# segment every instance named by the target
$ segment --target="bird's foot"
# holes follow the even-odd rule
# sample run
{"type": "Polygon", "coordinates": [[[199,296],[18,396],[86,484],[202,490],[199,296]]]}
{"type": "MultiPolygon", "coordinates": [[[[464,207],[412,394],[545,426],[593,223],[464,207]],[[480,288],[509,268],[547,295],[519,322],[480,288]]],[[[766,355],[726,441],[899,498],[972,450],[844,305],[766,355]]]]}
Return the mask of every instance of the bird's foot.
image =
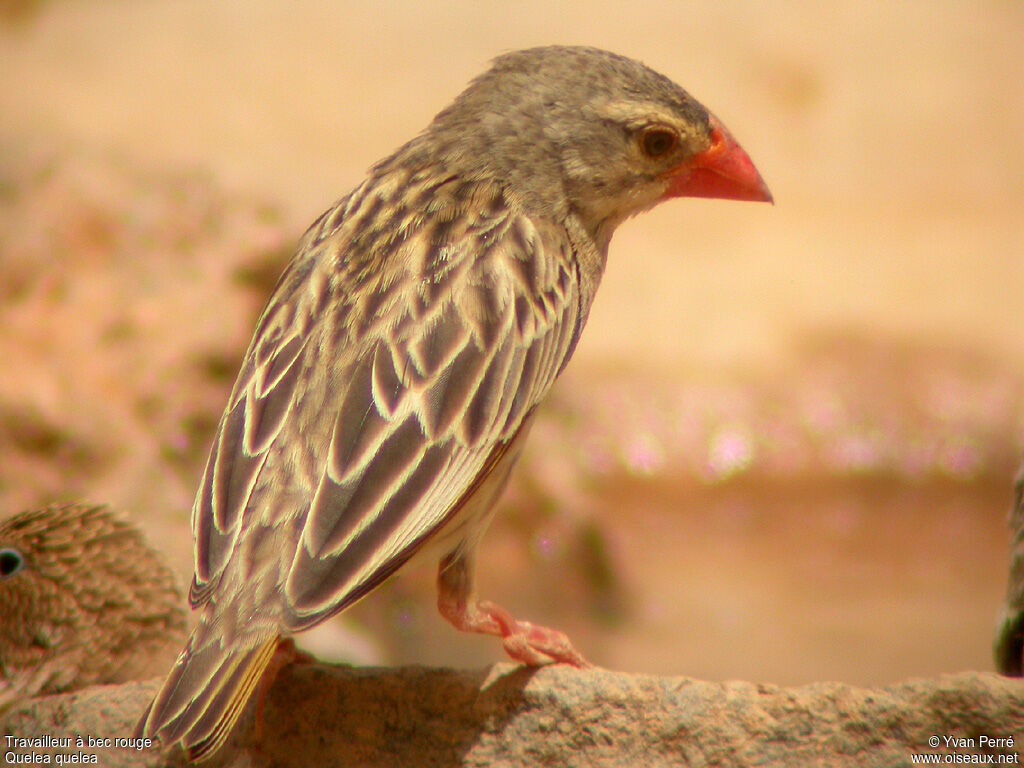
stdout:
{"type": "Polygon", "coordinates": [[[491,601],[478,601],[468,604],[458,600],[446,601],[443,595],[438,604],[441,614],[459,630],[491,635],[502,638],[504,649],[511,658],[528,666],[540,666],[555,663],[564,663],[579,668],[591,666],[574,647],[568,637],[562,632],[515,618],[507,611],[491,601]]]}
{"type": "Polygon", "coordinates": [[[513,618],[505,609],[490,601],[479,601],[476,606],[479,613],[498,626],[504,649],[511,658],[529,666],[539,666],[552,663],[563,663],[579,668],[591,666],[574,647],[566,634],[560,631],[513,618]]]}
{"type": "Polygon", "coordinates": [[[289,664],[306,664],[313,663],[317,661],[316,657],[309,653],[298,648],[295,643],[293,638],[289,637],[282,637],[280,640],[269,667],[273,672],[274,676],[285,666],[289,664]]]}

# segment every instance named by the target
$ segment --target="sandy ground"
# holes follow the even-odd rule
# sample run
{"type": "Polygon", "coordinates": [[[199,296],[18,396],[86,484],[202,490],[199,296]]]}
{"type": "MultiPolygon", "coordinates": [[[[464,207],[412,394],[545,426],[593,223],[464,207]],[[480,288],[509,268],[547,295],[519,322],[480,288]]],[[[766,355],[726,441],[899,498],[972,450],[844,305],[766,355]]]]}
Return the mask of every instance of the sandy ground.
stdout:
{"type": "MultiPolygon", "coordinates": [[[[545,43],[592,44],[640,58],[690,89],[739,136],[774,191],[776,207],[680,200],[623,225],[573,371],[648,378],[667,398],[709,397],[707,417],[741,425],[765,444],[762,419],[730,410],[733,396],[755,400],[752,414],[792,413],[808,402],[863,404],[872,439],[898,433],[885,457],[867,467],[829,449],[788,475],[769,461],[753,483],[722,484],[721,457],[735,456],[736,433],[710,427],[684,432],[706,451],[696,465],[684,450],[651,472],[629,458],[655,434],[645,421],[619,444],[623,473],[602,472],[604,494],[576,503],[567,528],[579,532],[595,519],[618,575],[611,608],[586,602],[598,589],[531,604],[521,597],[574,570],[516,548],[513,526],[495,530],[494,556],[521,558],[524,580],[508,583],[489,570],[484,584],[582,635],[597,662],[624,669],[793,683],[831,677],[864,684],[964,668],[989,668],[988,635],[1000,595],[1006,551],[1004,520],[1022,420],[1024,301],[1024,56],[1024,5],[1000,0],[906,4],[855,2],[580,3],[557,11],[549,3],[434,3],[72,1],[44,3],[0,26],[0,141],[7,184],[39,157],[62,157],[60,195],[16,199],[10,210],[42,219],[30,227],[8,215],[0,232],[0,268],[8,279],[40,269],[58,281],[62,264],[75,262],[79,303],[13,303],[0,331],[7,423],[23,428],[25,403],[95,440],[107,403],[75,409],[71,395],[109,397],[129,374],[162,405],[131,428],[112,428],[102,480],[89,480],[87,455],[78,474],[18,467],[3,474],[0,501],[31,504],[70,493],[98,494],[139,514],[161,507],[146,523],[187,572],[187,508],[204,446],[261,300],[259,289],[218,305],[209,288],[231,284],[231,268],[243,264],[273,275],[303,227],[357,181],[366,167],[424,126],[496,52],[545,43]],[[105,328],[129,316],[143,341],[122,343],[124,368],[88,371],[90,336],[76,332],[82,314],[100,306],[105,328]],[[195,390],[172,380],[176,334],[207,351],[216,375],[195,390]],[[69,226],[59,202],[69,195],[111,215],[89,218],[68,237],[74,253],[41,247],[69,226]],[[940,393],[897,429],[888,408],[918,402],[901,391],[909,380],[940,393]],[[153,230],[190,253],[187,262],[146,261],[153,230]],[[107,256],[82,256],[83,235],[99,255],[119,248],[122,289],[105,295],[107,256]],[[949,452],[910,466],[932,436],[957,432],[949,452]],[[142,433],[191,424],[171,451],[142,433]],[[130,449],[136,458],[129,481],[110,468],[130,449]],[[841,377],[817,379],[823,346],[841,377]],[[957,446],[974,449],[964,471],[957,446]],[[853,386],[845,400],[828,387],[853,386]]],[[[483,663],[497,651],[476,638],[454,640],[429,614],[429,588],[394,586],[383,609],[360,616],[373,637],[369,657],[397,661],[483,663]]]]}

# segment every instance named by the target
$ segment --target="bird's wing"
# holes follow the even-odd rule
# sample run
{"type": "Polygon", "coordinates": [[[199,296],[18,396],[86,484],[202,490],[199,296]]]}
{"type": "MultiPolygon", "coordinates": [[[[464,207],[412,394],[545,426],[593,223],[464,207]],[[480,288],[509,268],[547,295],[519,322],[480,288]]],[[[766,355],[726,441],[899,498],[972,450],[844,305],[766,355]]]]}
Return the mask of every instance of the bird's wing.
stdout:
{"type": "MultiPolygon", "coordinates": [[[[239,537],[271,515],[305,515],[295,549],[278,555],[290,563],[284,588],[291,630],[309,626],[350,604],[385,579],[452,516],[497,463],[570,356],[581,326],[578,277],[565,238],[539,231],[530,220],[494,203],[441,229],[422,228],[403,239],[398,269],[367,269],[352,252],[338,254],[346,276],[334,303],[308,299],[305,311],[281,310],[284,321],[269,320],[275,301],[268,307],[221,425],[194,513],[197,548],[193,602],[202,602],[214,586],[239,537]],[[310,459],[285,461],[291,440],[300,442],[310,459]]],[[[317,266],[331,261],[321,253],[313,267],[293,264],[276,291],[288,295],[290,285],[317,284],[317,266]]],[[[337,237],[323,241],[338,250],[337,237]]]]}

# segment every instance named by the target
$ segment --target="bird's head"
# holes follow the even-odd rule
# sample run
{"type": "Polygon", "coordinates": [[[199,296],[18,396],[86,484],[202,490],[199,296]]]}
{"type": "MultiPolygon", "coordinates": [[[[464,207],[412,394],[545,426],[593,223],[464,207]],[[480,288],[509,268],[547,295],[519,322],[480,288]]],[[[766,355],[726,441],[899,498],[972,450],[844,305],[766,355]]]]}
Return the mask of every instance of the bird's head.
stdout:
{"type": "Polygon", "coordinates": [[[491,69],[476,79],[451,106],[439,114],[426,133],[460,171],[508,184],[509,194],[535,213],[575,214],[597,242],[605,245],[619,222],[668,198],[686,196],[772,202],[772,196],[748,155],[709,111],[668,78],[633,60],[594,48],[554,46],[517,51],[496,58],[491,69]]]}

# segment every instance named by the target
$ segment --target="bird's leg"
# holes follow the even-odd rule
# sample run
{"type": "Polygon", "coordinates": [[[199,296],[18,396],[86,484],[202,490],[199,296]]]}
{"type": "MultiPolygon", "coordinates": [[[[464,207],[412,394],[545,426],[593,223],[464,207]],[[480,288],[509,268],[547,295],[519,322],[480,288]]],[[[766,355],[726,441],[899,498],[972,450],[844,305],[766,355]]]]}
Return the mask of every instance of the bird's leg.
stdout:
{"type": "Polygon", "coordinates": [[[492,602],[477,599],[473,587],[473,565],[471,552],[458,549],[441,559],[438,575],[438,607],[441,615],[459,630],[497,636],[502,638],[504,649],[511,658],[529,666],[538,666],[554,663],[564,663],[580,668],[591,666],[575,648],[564,633],[514,618],[504,609],[492,602]]]}
{"type": "Polygon", "coordinates": [[[273,656],[270,661],[257,688],[254,719],[254,731],[251,741],[253,749],[258,753],[262,752],[264,714],[269,692],[282,669],[290,664],[308,664],[316,661],[315,657],[308,653],[298,649],[291,637],[281,637],[273,656]]]}

